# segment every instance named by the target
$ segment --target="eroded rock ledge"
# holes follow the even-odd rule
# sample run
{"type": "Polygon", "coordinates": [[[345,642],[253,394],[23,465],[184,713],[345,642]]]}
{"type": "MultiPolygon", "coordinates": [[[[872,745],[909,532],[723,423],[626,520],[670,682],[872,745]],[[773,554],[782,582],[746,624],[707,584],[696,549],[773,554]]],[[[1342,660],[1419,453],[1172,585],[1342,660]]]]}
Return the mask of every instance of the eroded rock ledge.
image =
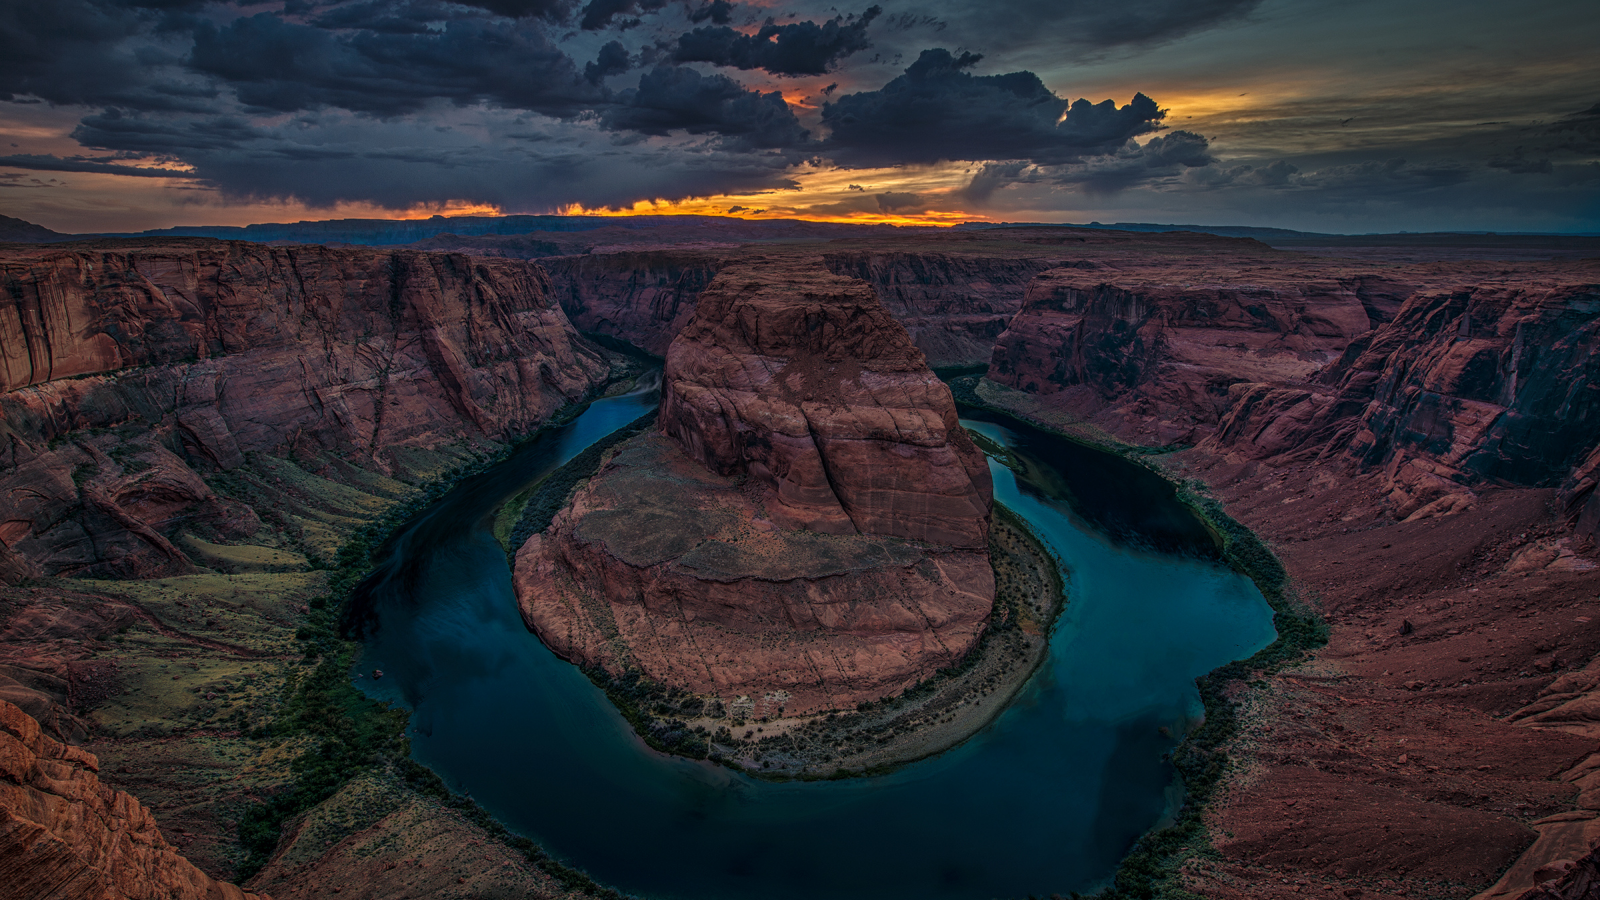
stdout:
{"type": "Polygon", "coordinates": [[[986,550],[992,489],[984,459],[958,425],[953,399],[865,282],[829,275],[818,261],[763,261],[723,271],[699,300],[696,314],[668,351],[660,430],[625,443],[542,534],[530,538],[516,554],[516,589],[526,623],[563,657],[617,674],[634,668],[665,684],[777,716],[844,708],[900,692],[960,659],[975,643],[994,604],[994,579],[986,550]]]}
{"type": "Polygon", "coordinates": [[[86,900],[117,898],[171,898],[175,900],[271,900],[209,877],[186,860],[163,836],[149,811],[129,795],[102,785],[98,778],[99,762],[93,754],[58,742],[43,734],[37,722],[12,704],[0,700],[0,896],[15,897],[82,898],[86,900]]]}
{"type": "Polygon", "coordinates": [[[762,260],[724,271],[699,300],[695,315],[668,350],[660,425],[691,456],[722,475],[745,475],[776,492],[771,512],[779,524],[835,534],[880,534],[979,550],[986,546],[992,487],[983,457],[961,429],[949,389],[934,376],[902,325],[889,316],[866,282],[832,275],[810,261],[762,260]]]}

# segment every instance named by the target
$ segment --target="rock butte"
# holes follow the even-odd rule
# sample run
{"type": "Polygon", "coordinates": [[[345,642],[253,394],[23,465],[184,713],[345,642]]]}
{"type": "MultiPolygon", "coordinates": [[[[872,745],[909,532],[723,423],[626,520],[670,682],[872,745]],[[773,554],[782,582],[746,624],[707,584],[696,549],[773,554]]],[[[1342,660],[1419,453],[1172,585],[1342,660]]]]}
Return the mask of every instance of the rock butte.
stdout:
{"type": "Polygon", "coordinates": [[[959,426],[951,393],[929,370],[903,327],[888,316],[867,283],[829,274],[817,259],[767,259],[724,269],[699,298],[695,314],[667,351],[659,432],[627,443],[577,495],[544,536],[534,536],[516,553],[515,584],[525,620],[554,650],[570,659],[615,673],[634,666],[660,682],[732,701],[744,696],[791,714],[842,708],[894,694],[961,658],[981,633],[995,593],[986,549],[991,488],[986,462],[959,426]]]}

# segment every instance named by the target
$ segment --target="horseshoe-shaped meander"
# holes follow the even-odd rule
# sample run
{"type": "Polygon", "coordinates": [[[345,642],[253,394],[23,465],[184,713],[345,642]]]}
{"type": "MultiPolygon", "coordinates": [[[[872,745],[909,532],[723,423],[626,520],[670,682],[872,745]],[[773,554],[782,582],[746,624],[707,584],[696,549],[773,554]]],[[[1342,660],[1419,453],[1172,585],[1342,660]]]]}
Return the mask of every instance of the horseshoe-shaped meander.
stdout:
{"type": "Polygon", "coordinates": [[[494,512],[507,498],[655,405],[654,391],[596,401],[570,425],[548,431],[488,472],[465,480],[402,528],[393,541],[396,576],[373,596],[378,626],[367,639],[362,669],[382,668],[382,681],[357,680],[364,691],[412,709],[412,755],[506,824],[602,882],[641,896],[690,900],[777,898],[992,898],[1090,891],[1107,879],[1134,841],[1182,802],[1175,771],[1164,757],[1200,710],[1195,677],[1265,646],[1274,638],[1271,612],[1251,582],[1209,557],[1205,531],[1162,480],[1139,466],[1016,423],[971,412],[964,425],[1009,448],[1018,472],[992,459],[996,498],[1026,519],[1065,563],[1068,602],[1054,629],[1049,656],[1005,712],[983,731],[953,750],[879,777],[804,783],[766,783],[709,763],[664,756],[645,747],[599,689],[526,630],[517,611],[505,555],[489,530],[494,512]]]}

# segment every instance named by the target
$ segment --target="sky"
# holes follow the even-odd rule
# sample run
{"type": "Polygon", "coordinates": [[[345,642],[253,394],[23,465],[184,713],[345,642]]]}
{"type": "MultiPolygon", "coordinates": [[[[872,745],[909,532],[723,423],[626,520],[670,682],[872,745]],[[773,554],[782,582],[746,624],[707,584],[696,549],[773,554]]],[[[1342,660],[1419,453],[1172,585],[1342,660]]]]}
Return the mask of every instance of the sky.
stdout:
{"type": "Polygon", "coordinates": [[[1124,221],[1266,226],[1345,233],[1451,230],[1600,232],[1600,7],[1591,0],[1340,0],[887,0],[843,6],[821,0],[276,0],[0,0],[0,213],[73,233],[310,219],[513,213],[694,213],[892,223],[1124,221]]]}

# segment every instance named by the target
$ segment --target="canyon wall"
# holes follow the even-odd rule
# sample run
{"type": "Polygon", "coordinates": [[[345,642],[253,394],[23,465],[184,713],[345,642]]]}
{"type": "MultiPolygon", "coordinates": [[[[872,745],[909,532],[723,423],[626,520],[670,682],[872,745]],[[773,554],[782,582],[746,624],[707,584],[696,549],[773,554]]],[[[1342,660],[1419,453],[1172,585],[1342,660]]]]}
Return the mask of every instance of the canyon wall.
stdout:
{"type": "Polygon", "coordinates": [[[673,339],[694,312],[695,301],[725,263],[728,253],[679,250],[659,250],[560,257],[542,261],[553,285],[552,292],[573,324],[580,330],[620,340],[659,357],[664,356],[673,339]]]}
{"type": "Polygon", "coordinates": [[[1189,264],[1164,262],[1144,269],[1089,261],[1043,272],[1029,284],[1024,305],[995,343],[987,377],[996,383],[1034,394],[1064,393],[1061,401],[1083,415],[1115,423],[1118,430],[1152,443],[1192,442],[1216,424],[1231,403],[1230,386],[1241,381],[1282,383],[1303,381],[1340,356],[1351,341],[1371,328],[1369,311],[1353,286],[1320,273],[1258,272],[1232,261],[1195,260],[1189,264]]]}
{"type": "Polygon", "coordinates": [[[772,258],[725,269],[699,298],[695,314],[668,350],[659,432],[627,441],[542,535],[534,535],[516,553],[515,584],[524,619],[563,657],[618,674],[634,668],[666,684],[733,702],[761,702],[790,714],[846,708],[904,690],[960,659],[979,638],[993,604],[994,582],[986,548],[992,489],[985,460],[958,426],[953,398],[865,282],[828,274],[816,259],[772,258]]]}
{"type": "Polygon", "coordinates": [[[862,279],[872,285],[888,311],[905,326],[933,366],[964,366],[988,363],[994,342],[1021,306],[1031,278],[1055,264],[1050,260],[1028,256],[1002,256],[940,251],[913,252],[886,248],[881,250],[835,251],[823,254],[828,268],[834,274],[862,279]]]}
{"type": "Polygon", "coordinates": [[[1251,458],[1298,456],[1341,460],[1361,471],[1381,471],[1396,515],[1402,517],[1472,502],[1474,485],[1562,486],[1569,509],[1593,522],[1594,462],[1600,427],[1600,265],[1571,264],[1538,279],[1487,277],[1470,284],[1417,292],[1393,319],[1351,345],[1342,358],[1308,381],[1293,385],[1246,383],[1231,388],[1235,401],[1214,438],[1219,446],[1251,458]]]}
{"type": "Polygon", "coordinates": [[[259,896],[211,878],[190,864],[162,835],[153,817],[137,800],[98,782],[99,760],[91,753],[60,743],[43,734],[38,723],[15,706],[0,699],[0,895],[9,898],[59,898],[63,900],[250,900],[259,896]]]}
{"type": "MultiPolygon", "coordinates": [[[[869,282],[887,309],[906,329],[933,366],[977,365],[988,362],[994,341],[1020,307],[1030,278],[1057,263],[1033,254],[1013,258],[937,248],[920,251],[895,249],[844,251],[820,247],[828,272],[869,282]]],[[[598,252],[541,259],[564,311],[579,330],[621,340],[661,357],[693,312],[697,297],[724,266],[744,264],[745,257],[764,258],[759,248],[669,249],[598,252]]],[[[802,247],[795,252],[806,256],[812,251],[802,247]]]]}
{"type": "Polygon", "coordinates": [[[404,467],[403,450],[510,438],[531,431],[559,406],[585,395],[609,370],[600,352],[577,337],[537,265],[408,251],[268,246],[197,240],[134,241],[11,251],[0,263],[0,405],[7,437],[0,454],[0,565],[15,573],[150,575],[183,572],[187,562],[172,542],[179,525],[229,538],[252,533],[256,524],[251,510],[216,497],[201,473],[238,468],[250,453],[335,455],[351,464],[386,473],[404,467]]]}
{"type": "Polygon", "coordinates": [[[1290,257],[1272,271],[1232,262],[1151,260],[1140,270],[1117,264],[1047,270],[1031,282],[1025,304],[997,341],[987,377],[991,382],[1040,397],[1051,407],[1139,443],[1200,445],[1214,451],[1257,460],[1334,459],[1361,471],[1382,471],[1394,513],[1403,518],[1431,505],[1470,503],[1472,484],[1560,487],[1573,513],[1600,523],[1600,509],[1588,510],[1600,464],[1595,352],[1600,304],[1600,268],[1592,263],[1383,267],[1290,257]]]}

